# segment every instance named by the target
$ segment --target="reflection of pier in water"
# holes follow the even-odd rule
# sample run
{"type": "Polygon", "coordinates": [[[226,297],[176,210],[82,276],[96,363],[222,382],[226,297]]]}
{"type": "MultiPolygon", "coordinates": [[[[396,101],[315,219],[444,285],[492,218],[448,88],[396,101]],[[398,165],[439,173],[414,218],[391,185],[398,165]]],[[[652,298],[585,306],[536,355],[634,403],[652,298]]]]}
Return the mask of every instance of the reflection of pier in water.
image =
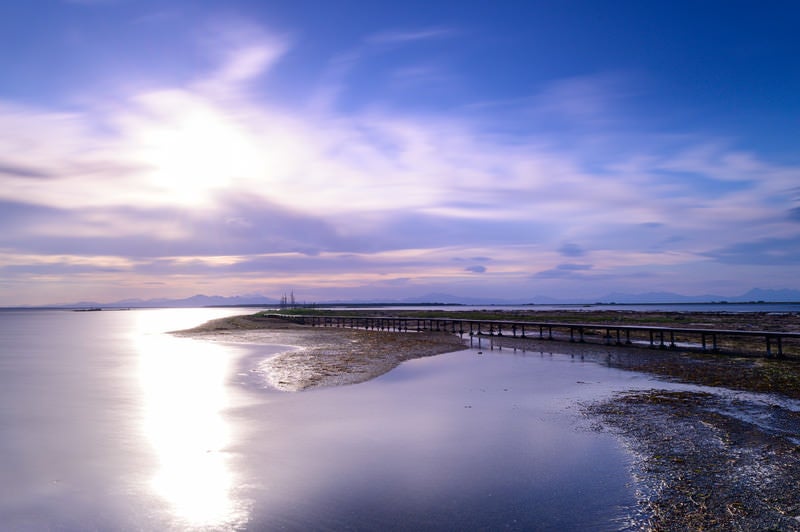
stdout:
{"type": "Polygon", "coordinates": [[[341,327],[371,330],[406,332],[438,331],[474,337],[509,338],[590,343],[609,345],[691,350],[772,357],[800,356],[800,332],[681,328],[639,325],[621,325],[547,322],[405,317],[271,314],[267,316],[318,327],[341,327]]]}

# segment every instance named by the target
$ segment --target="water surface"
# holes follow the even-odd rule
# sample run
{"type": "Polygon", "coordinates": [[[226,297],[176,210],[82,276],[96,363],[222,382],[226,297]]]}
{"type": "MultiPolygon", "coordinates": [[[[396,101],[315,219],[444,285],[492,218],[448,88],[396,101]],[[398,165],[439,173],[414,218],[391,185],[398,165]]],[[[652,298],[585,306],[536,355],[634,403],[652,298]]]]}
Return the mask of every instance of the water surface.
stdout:
{"type": "Polygon", "coordinates": [[[407,362],[379,379],[356,385],[293,394],[267,389],[256,370],[259,362],[279,349],[177,338],[163,333],[242,311],[233,308],[86,312],[36,311],[0,311],[0,526],[12,530],[317,529],[428,529],[605,530],[621,528],[635,503],[627,466],[629,459],[614,437],[589,430],[575,402],[601,397],[614,390],[651,386],[647,377],[562,355],[470,350],[407,362]]]}

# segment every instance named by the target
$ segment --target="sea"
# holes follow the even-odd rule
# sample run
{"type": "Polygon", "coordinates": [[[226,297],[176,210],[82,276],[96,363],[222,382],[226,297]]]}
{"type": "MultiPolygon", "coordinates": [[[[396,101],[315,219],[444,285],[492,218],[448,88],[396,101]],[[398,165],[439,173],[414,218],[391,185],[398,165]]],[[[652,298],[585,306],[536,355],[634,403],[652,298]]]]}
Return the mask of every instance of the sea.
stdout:
{"type": "Polygon", "coordinates": [[[381,377],[365,383],[293,393],[272,390],[258,370],[260,362],[293,346],[234,344],[177,337],[168,333],[221,317],[252,313],[255,309],[205,308],[197,309],[142,309],[91,311],[0,309],[0,529],[17,531],[166,530],[629,530],[639,511],[630,454],[613,434],[597,429],[595,420],[587,419],[579,405],[605,398],[620,390],[653,388],[653,377],[554,352],[472,349],[409,361],[381,377]]]}

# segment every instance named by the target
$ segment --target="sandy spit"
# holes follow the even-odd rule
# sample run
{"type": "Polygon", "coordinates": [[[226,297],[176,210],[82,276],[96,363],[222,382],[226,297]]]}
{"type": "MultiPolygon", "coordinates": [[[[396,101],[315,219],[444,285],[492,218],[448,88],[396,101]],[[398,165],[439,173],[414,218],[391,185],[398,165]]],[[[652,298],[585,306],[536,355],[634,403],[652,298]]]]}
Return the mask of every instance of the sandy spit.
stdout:
{"type": "Polygon", "coordinates": [[[281,320],[251,316],[235,316],[211,321],[192,329],[174,332],[175,335],[206,340],[238,343],[279,345],[286,346],[286,350],[264,361],[259,368],[270,386],[283,391],[298,391],[321,387],[352,384],[368,381],[391,370],[406,360],[465,349],[465,343],[455,335],[439,332],[406,333],[338,328],[317,328],[295,324],[281,320]]]}

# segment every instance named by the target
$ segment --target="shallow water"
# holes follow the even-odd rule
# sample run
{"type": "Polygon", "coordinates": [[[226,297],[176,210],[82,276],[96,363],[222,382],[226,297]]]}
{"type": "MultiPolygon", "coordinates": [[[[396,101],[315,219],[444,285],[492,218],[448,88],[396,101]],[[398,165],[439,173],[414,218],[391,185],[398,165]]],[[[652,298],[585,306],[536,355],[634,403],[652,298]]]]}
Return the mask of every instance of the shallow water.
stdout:
{"type": "Polygon", "coordinates": [[[594,364],[577,362],[565,356],[515,355],[508,351],[479,355],[473,350],[411,361],[379,379],[361,385],[296,394],[270,394],[268,401],[240,410],[242,417],[264,421],[248,435],[250,453],[245,460],[257,474],[249,496],[260,503],[251,518],[258,528],[277,522],[296,529],[315,528],[330,523],[332,529],[349,524],[358,529],[500,529],[605,530],[622,527],[620,522],[634,502],[627,471],[627,458],[610,436],[589,431],[574,402],[607,391],[608,376],[619,372],[594,364]],[[287,491],[292,505],[286,506],[287,491]]]}
{"type": "Polygon", "coordinates": [[[165,335],[163,331],[189,327],[210,319],[244,312],[236,309],[181,309],[76,313],[60,311],[0,311],[0,528],[13,530],[162,529],[274,529],[307,530],[430,529],[605,530],[622,528],[635,502],[628,471],[629,459],[612,435],[590,431],[575,402],[603,397],[615,390],[653,386],[648,377],[561,355],[471,350],[411,361],[375,380],[363,384],[290,394],[267,389],[255,369],[275,348],[207,342],[165,335]]]}

